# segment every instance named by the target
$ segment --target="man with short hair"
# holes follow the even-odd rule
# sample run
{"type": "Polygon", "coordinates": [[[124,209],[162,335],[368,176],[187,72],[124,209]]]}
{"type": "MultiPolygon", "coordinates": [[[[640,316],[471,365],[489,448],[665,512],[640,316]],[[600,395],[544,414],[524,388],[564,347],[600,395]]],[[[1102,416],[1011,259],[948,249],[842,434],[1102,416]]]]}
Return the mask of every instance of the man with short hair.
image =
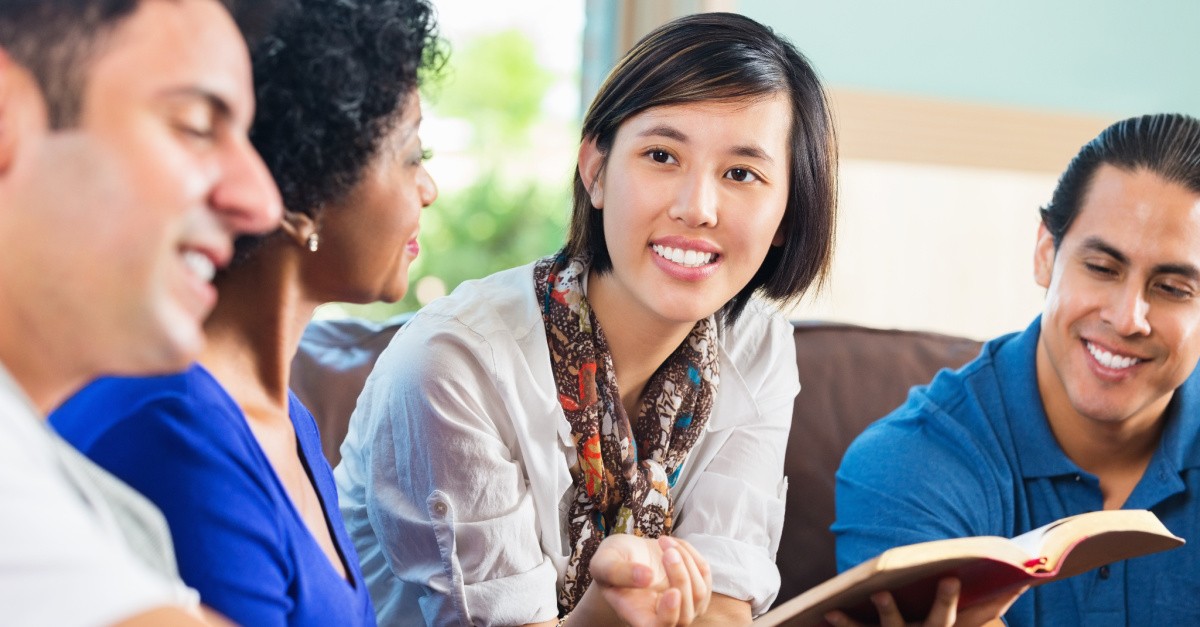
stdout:
{"type": "Polygon", "coordinates": [[[845,570],[893,546],[943,538],[980,535],[1015,536],[1066,516],[1103,509],[1150,509],[1172,532],[1193,542],[1179,549],[1129,560],[1035,589],[1019,598],[1004,617],[1009,625],[1200,625],[1200,405],[1200,201],[1200,121],[1184,115],[1152,115],[1117,122],[1084,147],[1068,167],[1042,217],[1034,253],[1035,279],[1047,290],[1043,312],[1025,331],[988,342],[977,359],[955,372],[941,371],[928,386],[914,388],[905,404],[866,430],[851,446],[838,473],[836,534],[839,568],[845,570]]]}
{"type": "Polygon", "coordinates": [[[11,624],[184,624],[197,622],[195,594],[178,580],[168,532],[160,515],[147,501],[80,456],[47,429],[43,416],[85,382],[102,374],[146,374],[179,370],[197,356],[203,341],[201,323],[217,298],[209,279],[230,259],[234,235],[272,230],[281,213],[278,191],[245,135],[253,115],[253,94],[247,46],[225,7],[217,0],[6,0],[0,3],[0,290],[0,614],[11,624]]]}

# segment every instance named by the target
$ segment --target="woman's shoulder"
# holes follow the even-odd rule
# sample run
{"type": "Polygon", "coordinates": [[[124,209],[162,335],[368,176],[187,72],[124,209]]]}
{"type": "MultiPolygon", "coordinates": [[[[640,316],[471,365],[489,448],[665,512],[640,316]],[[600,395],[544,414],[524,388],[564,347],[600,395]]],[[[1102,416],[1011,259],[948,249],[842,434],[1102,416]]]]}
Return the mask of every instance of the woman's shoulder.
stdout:
{"type": "Polygon", "coordinates": [[[722,348],[728,357],[737,362],[756,359],[765,348],[791,345],[794,351],[793,334],[793,325],[780,311],[776,305],[758,298],[752,298],[733,324],[725,323],[720,326],[722,348]]]}
{"type": "Polygon", "coordinates": [[[86,450],[112,432],[149,434],[148,430],[159,423],[176,432],[202,432],[224,437],[226,429],[220,416],[229,413],[229,399],[223,388],[197,363],[182,372],[162,376],[142,377],[106,377],[93,382],[60,406],[50,416],[51,426],[80,450],[86,450]]]}
{"type": "Polygon", "coordinates": [[[450,294],[433,301],[418,311],[397,335],[398,341],[404,342],[417,340],[425,344],[431,336],[459,336],[488,342],[521,341],[534,332],[544,333],[540,311],[537,305],[533,281],[533,263],[501,271],[480,279],[470,280],[461,284],[450,294]]]}
{"type": "Polygon", "coordinates": [[[96,405],[110,405],[114,407],[130,407],[140,405],[153,400],[187,396],[194,382],[195,371],[197,367],[193,366],[182,372],[158,376],[136,377],[110,376],[95,380],[69,399],[62,408],[96,405]]]}

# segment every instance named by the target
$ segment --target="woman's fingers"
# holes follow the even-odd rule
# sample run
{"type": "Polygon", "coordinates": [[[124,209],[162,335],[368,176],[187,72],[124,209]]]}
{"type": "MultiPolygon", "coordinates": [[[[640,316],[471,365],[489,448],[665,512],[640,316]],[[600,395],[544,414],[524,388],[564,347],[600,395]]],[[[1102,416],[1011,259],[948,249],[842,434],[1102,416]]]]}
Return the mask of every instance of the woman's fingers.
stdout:
{"type": "Polygon", "coordinates": [[[695,601],[692,594],[691,575],[680,549],[674,545],[664,550],[663,557],[663,565],[668,577],[669,590],[664,595],[675,590],[680,596],[679,605],[679,624],[685,625],[691,623],[695,616],[695,601]]]}
{"type": "Polygon", "coordinates": [[[665,627],[671,627],[687,623],[681,622],[681,604],[682,596],[679,590],[672,588],[661,594],[658,600],[656,608],[656,616],[658,620],[658,625],[665,627]]]}
{"type": "Polygon", "coordinates": [[[665,548],[674,547],[679,551],[688,570],[690,585],[690,593],[696,616],[702,616],[707,609],[711,596],[711,572],[705,559],[687,542],[679,539],[663,536],[660,540],[660,545],[665,548]]]}
{"type": "Polygon", "coordinates": [[[637,558],[638,553],[626,550],[630,537],[615,535],[607,538],[600,544],[589,565],[589,569],[592,579],[607,587],[642,588],[650,586],[653,582],[657,565],[645,563],[648,556],[637,558]]]}
{"type": "MultiPolygon", "coordinates": [[[[603,559],[595,560],[588,566],[593,580],[606,586],[614,587],[643,588],[649,586],[653,579],[653,572],[649,566],[623,559],[607,559],[603,559]]],[[[600,557],[599,551],[596,556],[600,557]]]]}

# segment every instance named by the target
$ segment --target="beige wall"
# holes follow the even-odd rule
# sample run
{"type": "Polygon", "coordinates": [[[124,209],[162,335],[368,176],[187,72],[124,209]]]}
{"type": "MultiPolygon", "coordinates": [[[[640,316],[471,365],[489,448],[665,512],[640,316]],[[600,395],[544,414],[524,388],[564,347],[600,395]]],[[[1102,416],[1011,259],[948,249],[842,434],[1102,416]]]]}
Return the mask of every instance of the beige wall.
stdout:
{"type": "Polygon", "coordinates": [[[837,247],[831,275],[824,291],[803,301],[792,313],[794,318],[836,320],[878,327],[917,329],[964,335],[982,339],[1024,326],[1040,310],[1041,292],[1032,279],[1032,252],[1037,223],[1036,208],[1045,202],[1055,182],[1054,175],[922,164],[846,159],[842,161],[837,247]]]}
{"type": "Polygon", "coordinates": [[[1032,279],[1032,250],[1038,222],[1037,209],[1048,201],[1058,176],[1078,149],[1107,124],[1106,119],[834,89],[831,94],[839,136],[841,172],[838,236],[832,273],[825,292],[805,300],[791,313],[794,317],[838,320],[882,327],[911,328],[966,335],[982,339],[1023,327],[1040,311],[1042,292],[1032,279]]]}
{"type": "Polygon", "coordinates": [[[737,0],[615,0],[618,22],[618,55],[631,48],[636,41],[656,27],[676,17],[702,12],[723,11],[736,11],[737,0]]]}

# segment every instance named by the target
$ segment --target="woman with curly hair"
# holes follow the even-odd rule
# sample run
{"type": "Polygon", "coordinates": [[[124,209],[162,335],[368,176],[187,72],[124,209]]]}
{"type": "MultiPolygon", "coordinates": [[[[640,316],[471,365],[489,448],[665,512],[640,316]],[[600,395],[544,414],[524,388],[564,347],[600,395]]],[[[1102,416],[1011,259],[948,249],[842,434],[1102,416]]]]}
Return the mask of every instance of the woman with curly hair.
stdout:
{"type": "MultiPolygon", "coordinates": [[[[214,279],[220,301],[205,325],[208,343],[199,361],[181,374],[150,378],[109,378],[94,383],[55,412],[51,423],[82,452],[154,501],[169,521],[182,578],[200,593],[202,602],[242,625],[374,625],[375,618],[355,551],[340,517],[331,469],[323,457],[314,419],[288,388],[290,363],[305,325],[319,303],[397,301],[406,293],[408,266],[419,251],[416,239],[420,211],[436,199],[436,187],[423,165],[424,154],[417,132],[422,117],[417,91],[423,77],[445,61],[428,0],[291,0],[253,54],[258,112],[250,135],[279,185],[286,209],[281,227],[268,237],[238,241],[235,265],[214,279]]],[[[203,145],[217,121],[196,118],[178,130],[203,145]]],[[[187,263],[212,273],[212,261],[193,255],[187,263]]]]}

